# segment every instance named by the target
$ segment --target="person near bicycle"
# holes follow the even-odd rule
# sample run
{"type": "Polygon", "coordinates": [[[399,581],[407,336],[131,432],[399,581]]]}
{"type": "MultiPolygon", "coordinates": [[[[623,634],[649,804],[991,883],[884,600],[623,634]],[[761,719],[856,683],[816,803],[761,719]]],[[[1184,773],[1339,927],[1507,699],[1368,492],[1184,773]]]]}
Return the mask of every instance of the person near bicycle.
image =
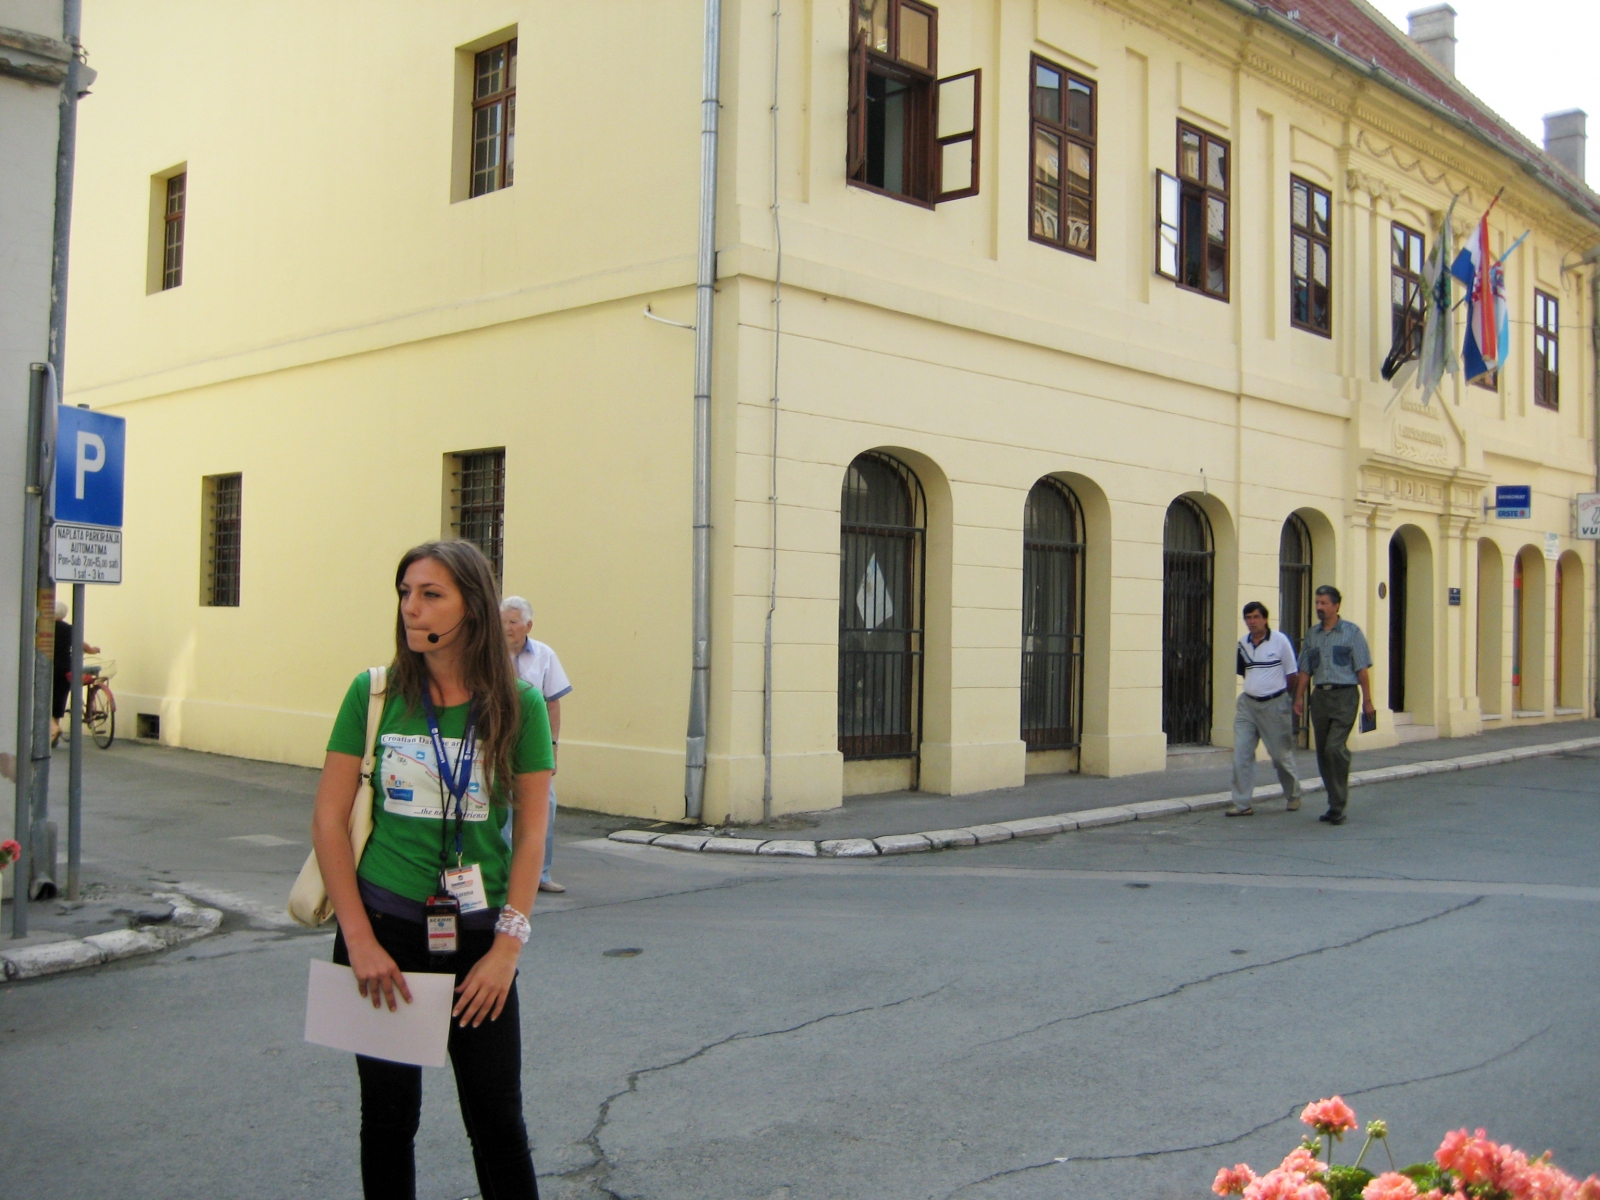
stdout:
{"type": "MultiPolygon", "coordinates": [[[[73,626],[65,620],[69,610],[66,602],[58,599],[55,606],[55,634],[51,729],[51,746],[55,746],[60,738],[62,720],[69,702],[72,684],[71,670],[73,626]]],[[[99,654],[100,648],[84,644],[84,653],[99,654]]]]}

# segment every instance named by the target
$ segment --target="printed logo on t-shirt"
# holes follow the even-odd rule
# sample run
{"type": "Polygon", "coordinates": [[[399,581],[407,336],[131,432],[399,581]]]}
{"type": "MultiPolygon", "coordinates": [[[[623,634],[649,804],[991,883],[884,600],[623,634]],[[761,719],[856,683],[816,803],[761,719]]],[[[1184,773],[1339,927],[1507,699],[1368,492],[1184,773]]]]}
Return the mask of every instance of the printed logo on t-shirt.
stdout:
{"type": "MultiPolygon", "coordinates": [[[[385,812],[413,818],[441,819],[445,814],[440,798],[449,799],[449,793],[442,785],[430,736],[389,733],[380,738],[383,749],[379,775],[383,787],[385,812]]],[[[467,794],[464,817],[465,822],[480,822],[488,819],[489,813],[481,759],[475,758],[467,794]]],[[[461,739],[444,738],[444,744],[450,763],[457,763],[461,747],[461,739]]],[[[455,805],[450,802],[451,819],[455,819],[455,805]]]]}

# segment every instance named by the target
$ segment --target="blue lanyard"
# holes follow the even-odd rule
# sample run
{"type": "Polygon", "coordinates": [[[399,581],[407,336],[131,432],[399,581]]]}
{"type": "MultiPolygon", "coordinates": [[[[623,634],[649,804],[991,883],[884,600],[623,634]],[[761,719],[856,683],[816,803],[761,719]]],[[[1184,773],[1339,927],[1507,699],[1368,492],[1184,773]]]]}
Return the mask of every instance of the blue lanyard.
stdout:
{"type": "Polygon", "coordinates": [[[463,852],[463,828],[466,798],[469,789],[476,748],[476,703],[470,708],[455,769],[451,768],[431,695],[424,689],[423,698],[425,713],[434,750],[441,790],[441,870],[445,863],[445,840],[448,834],[449,807],[443,803],[446,788],[455,805],[455,849],[459,866],[463,852]]]}

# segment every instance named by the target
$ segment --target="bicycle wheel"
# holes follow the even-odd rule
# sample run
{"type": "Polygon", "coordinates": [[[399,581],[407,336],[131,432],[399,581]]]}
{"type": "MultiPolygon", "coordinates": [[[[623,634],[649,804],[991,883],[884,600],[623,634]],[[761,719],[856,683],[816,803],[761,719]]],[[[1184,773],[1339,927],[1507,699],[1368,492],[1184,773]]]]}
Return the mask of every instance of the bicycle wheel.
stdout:
{"type": "Polygon", "coordinates": [[[99,685],[90,691],[85,709],[85,724],[89,729],[97,746],[102,749],[107,749],[113,744],[115,733],[115,701],[110,689],[99,685]]]}

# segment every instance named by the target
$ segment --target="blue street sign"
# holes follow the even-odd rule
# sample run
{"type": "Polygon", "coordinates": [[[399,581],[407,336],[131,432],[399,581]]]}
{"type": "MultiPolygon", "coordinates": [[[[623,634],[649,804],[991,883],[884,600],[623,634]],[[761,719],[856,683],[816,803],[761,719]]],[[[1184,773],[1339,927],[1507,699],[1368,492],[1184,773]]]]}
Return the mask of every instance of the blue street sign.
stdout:
{"type": "Polygon", "coordinates": [[[58,424],[53,516],[57,522],[115,528],[123,525],[123,498],[125,419],[91,410],[62,405],[58,410],[58,424]]]}
{"type": "Polygon", "coordinates": [[[1531,485],[1502,485],[1495,488],[1495,516],[1499,519],[1531,519],[1531,485]]]}

